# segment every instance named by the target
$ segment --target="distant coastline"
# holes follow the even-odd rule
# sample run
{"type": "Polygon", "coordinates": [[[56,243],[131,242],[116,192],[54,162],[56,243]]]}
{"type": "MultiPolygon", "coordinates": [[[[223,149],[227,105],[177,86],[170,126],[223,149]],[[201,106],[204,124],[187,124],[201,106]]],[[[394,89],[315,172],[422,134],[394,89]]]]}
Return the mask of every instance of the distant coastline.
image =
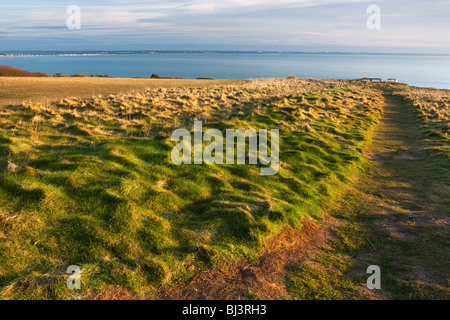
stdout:
{"type": "Polygon", "coordinates": [[[75,56],[90,56],[113,55],[147,55],[170,54],[259,54],[266,55],[275,54],[298,55],[359,55],[398,56],[402,55],[411,56],[450,56],[450,53],[446,54],[428,53],[388,53],[366,52],[353,52],[307,51],[238,51],[202,50],[121,50],[77,51],[52,51],[29,50],[25,51],[4,51],[0,52],[0,57],[28,57],[51,56],[64,56],[68,57],[75,56]]]}
{"type": "MultiPolygon", "coordinates": [[[[108,75],[99,75],[77,74],[67,75],[60,73],[53,75],[48,74],[43,72],[32,72],[25,70],[19,69],[11,66],[5,65],[0,65],[0,77],[86,77],[109,78],[115,78],[108,75]]],[[[136,76],[131,78],[138,79],[160,79],[181,80],[184,78],[178,77],[170,77],[166,76],[162,77],[157,74],[153,74],[149,77],[142,77],[136,76]]],[[[199,77],[195,80],[213,80],[215,79],[204,77],[199,77]]]]}

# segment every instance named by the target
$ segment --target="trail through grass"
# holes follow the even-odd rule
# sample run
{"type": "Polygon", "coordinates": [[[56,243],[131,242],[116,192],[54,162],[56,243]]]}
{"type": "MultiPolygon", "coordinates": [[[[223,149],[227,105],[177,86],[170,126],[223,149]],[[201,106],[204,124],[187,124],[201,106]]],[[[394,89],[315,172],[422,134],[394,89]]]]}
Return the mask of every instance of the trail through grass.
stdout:
{"type": "Polygon", "coordinates": [[[367,161],[364,172],[358,175],[353,184],[348,185],[342,199],[330,206],[329,212],[340,220],[340,226],[334,229],[335,238],[319,251],[311,254],[308,262],[294,269],[289,276],[288,286],[291,290],[288,298],[301,299],[360,299],[364,298],[399,299],[450,299],[450,180],[449,141],[443,133],[443,122],[436,122],[441,133],[437,136],[430,128],[433,124],[408,100],[402,100],[402,95],[394,96],[386,92],[384,114],[370,146],[366,152],[367,161]],[[370,292],[365,286],[367,277],[366,270],[369,265],[380,265],[382,277],[382,290],[370,292]]]}

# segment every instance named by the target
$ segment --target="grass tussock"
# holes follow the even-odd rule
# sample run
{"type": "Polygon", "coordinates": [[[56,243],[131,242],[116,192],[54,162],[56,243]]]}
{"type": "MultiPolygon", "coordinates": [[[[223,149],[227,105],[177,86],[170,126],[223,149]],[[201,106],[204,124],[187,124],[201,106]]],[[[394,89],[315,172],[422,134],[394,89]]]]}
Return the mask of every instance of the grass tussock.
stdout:
{"type": "Polygon", "coordinates": [[[284,224],[301,229],[301,218],[320,219],[322,204],[333,198],[338,184],[346,179],[359,163],[361,151],[381,113],[382,97],[379,91],[363,85],[337,80],[281,80],[270,79],[251,81],[242,85],[226,85],[210,87],[161,88],[126,94],[101,95],[86,99],[64,99],[52,104],[29,103],[0,108],[0,294],[3,299],[32,298],[87,298],[109,286],[119,286],[138,296],[156,297],[158,290],[189,279],[193,274],[187,266],[195,266],[195,272],[211,267],[226,268],[227,263],[244,259],[255,260],[269,238],[277,233],[284,224]],[[191,130],[194,120],[203,120],[204,130],[215,128],[225,132],[227,128],[280,129],[280,170],[276,176],[261,176],[258,167],[247,165],[174,165],[169,157],[175,143],[169,138],[174,129],[182,127],[191,130]],[[82,268],[82,291],[67,290],[65,269],[72,264],[82,268]]]}

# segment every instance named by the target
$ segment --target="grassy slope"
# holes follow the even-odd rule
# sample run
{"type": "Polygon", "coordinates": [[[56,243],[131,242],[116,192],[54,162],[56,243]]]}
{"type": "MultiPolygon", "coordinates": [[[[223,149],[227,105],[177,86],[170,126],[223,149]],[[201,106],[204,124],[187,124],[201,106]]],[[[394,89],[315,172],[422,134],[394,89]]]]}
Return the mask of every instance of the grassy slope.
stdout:
{"type": "Polygon", "coordinates": [[[142,91],[148,88],[171,88],[191,86],[206,86],[221,85],[243,83],[243,81],[229,80],[200,80],[182,79],[178,80],[172,79],[133,79],[111,78],[59,78],[51,77],[47,78],[29,77],[0,77],[0,106],[21,104],[25,101],[43,103],[47,104],[56,100],[61,99],[74,97],[81,98],[88,98],[94,95],[128,92],[132,90],[142,91]]]}
{"type": "Polygon", "coordinates": [[[322,206],[334,196],[338,184],[347,179],[361,159],[360,149],[366,144],[369,134],[381,112],[381,93],[357,83],[341,81],[266,80],[231,86],[148,90],[140,93],[114,95],[83,100],[67,99],[52,105],[29,104],[1,109],[0,118],[0,227],[0,285],[3,298],[66,298],[71,296],[86,297],[108,285],[114,284],[126,287],[136,294],[154,297],[158,288],[171,285],[175,279],[189,279],[192,275],[185,266],[195,265],[197,270],[213,267],[226,268],[226,264],[242,259],[255,260],[269,237],[286,224],[301,229],[301,218],[319,219],[322,215],[322,206]],[[258,167],[246,165],[236,166],[175,166],[170,161],[170,152],[174,144],[169,137],[176,127],[191,128],[195,119],[206,122],[205,128],[279,128],[281,133],[281,169],[275,177],[260,176],[258,167]],[[65,287],[65,269],[74,263],[83,269],[83,287],[81,292],[69,292],[65,287]]]}
{"type": "Polygon", "coordinates": [[[290,299],[354,299],[369,298],[412,299],[448,299],[450,295],[449,241],[450,237],[450,172],[448,125],[449,92],[445,90],[424,89],[396,86],[392,90],[396,96],[386,95],[387,105],[381,124],[375,135],[373,144],[366,150],[368,158],[365,169],[352,184],[348,185],[342,198],[329,207],[329,212],[340,219],[342,225],[335,229],[336,238],[320,251],[312,254],[309,262],[293,270],[289,277],[290,299]],[[370,275],[365,274],[366,267],[373,264],[380,265],[382,274],[382,292],[370,293],[364,289],[366,279],[370,275]]]}

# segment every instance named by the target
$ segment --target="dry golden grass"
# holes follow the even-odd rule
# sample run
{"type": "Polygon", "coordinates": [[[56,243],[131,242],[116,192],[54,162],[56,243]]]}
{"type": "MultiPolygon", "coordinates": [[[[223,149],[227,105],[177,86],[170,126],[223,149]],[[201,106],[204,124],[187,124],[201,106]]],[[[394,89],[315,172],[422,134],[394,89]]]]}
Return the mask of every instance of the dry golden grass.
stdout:
{"type": "Polygon", "coordinates": [[[11,105],[16,105],[27,101],[31,102],[48,103],[59,99],[72,97],[81,98],[86,98],[94,95],[120,93],[127,92],[135,90],[140,91],[147,89],[162,88],[195,87],[243,83],[243,81],[233,80],[204,80],[182,79],[143,79],[109,78],[65,78],[51,77],[47,78],[29,77],[0,77],[0,106],[11,105]]]}
{"type": "MultiPolygon", "coordinates": [[[[158,130],[160,135],[167,136],[174,127],[192,124],[193,119],[207,123],[229,121],[238,115],[242,115],[252,111],[257,116],[260,112],[261,103],[274,103],[275,107],[283,108],[299,102],[315,105],[328,105],[333,101],[325,92],[331,90],[338,90],[349,85],[348,81],[330,80],[323,81],[307,79],[288,80],[278,79],[259,79],[242,82],[215,81],[201,80],[148,80],[141,83],[146,85],[151,84],[160,87],[137,91],[133,90],[114,94],[101,94],[87,98],[64,97],[51,103],[24,102],[17,106],[4,107],[0,112],[5,122],[12,121],[7,115],[12,111],[30,111],[35,113],[29,124],[36,133],[44,125],[76,128],[88,136],[99,138],[121,138],[129,136],[149,137],[151,129],[158,130]],[[296,97],[301,94],[307,94],[299,101],[296,97]],[[307,95],[312,91],[314,95],[307,95]]],[[[312,110],[304,111],[301,122],[281,122],[283,129],[309,131],[315,130],[310,126],[313,119],[330,117],[331,113],[326,111],[320,114],[312,110]]],[[[360,98],[349,94],[344,103],[334,108],[332,112],[351,113],[355,103],[371,103],[369,95],[360,98]]],[[[125,80],[121,79],[94,79],[93,84],[101,83],[105,80],[125,80]]],[[[78,82],[85,83],[91,79],[83,79],[78,82]]],[[[121,86],[123,82],[118,82],[117,86],[121,86]]],[[[95,90],[92,85],[89,90],[95,90]]]]}

